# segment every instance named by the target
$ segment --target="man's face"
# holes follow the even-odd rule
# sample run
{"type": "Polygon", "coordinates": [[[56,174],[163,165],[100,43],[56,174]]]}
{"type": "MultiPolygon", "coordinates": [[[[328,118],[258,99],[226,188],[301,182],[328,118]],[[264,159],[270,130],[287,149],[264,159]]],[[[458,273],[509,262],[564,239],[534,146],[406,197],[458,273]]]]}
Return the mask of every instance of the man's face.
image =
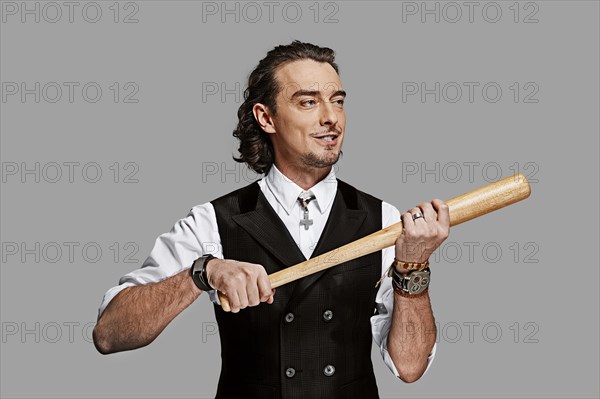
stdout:
{"type": "Polygon", "coordinates": [[[340,156],[346,120],[344,105],[345,93],[338,75],[331,65],[310,60],[293,61],[281,67],[276,71],[276,77],[281,89],[276,98],[276,116],[271,113],[272,127],[270,133],[275,152],[275,162],[279,169],[284,171],[288,168],[306,170],[327,168],[336,163],[340,156]]]}

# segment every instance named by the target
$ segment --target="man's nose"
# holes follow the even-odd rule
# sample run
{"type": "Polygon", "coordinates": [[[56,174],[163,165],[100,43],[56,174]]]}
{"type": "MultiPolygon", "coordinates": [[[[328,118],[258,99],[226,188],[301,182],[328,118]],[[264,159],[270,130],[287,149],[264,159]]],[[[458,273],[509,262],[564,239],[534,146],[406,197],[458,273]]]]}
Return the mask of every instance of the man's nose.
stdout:
{"type": "Polygon", "coordinates": [[[335,109],[335,105],[329,102],[324,102],[321,113],[320,123],[323,127],[323,125],[336,125],[338,121],[338,117],[337,113],[335,109]]]}

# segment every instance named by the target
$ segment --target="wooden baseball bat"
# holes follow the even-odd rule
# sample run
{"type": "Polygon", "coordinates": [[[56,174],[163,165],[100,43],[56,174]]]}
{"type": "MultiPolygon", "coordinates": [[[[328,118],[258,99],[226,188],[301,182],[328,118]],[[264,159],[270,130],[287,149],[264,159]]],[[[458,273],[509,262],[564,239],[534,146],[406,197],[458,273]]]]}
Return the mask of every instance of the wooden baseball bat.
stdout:
{"type": "MultiPolygon", "coordinates": [[[[388,227],[321,255],[269,275],[271,286],[275,288],[309,275],[357,258],[383,249],[393,245],[402,232],[403,225],[401,221],[388,227]]],[[[450,226],[454,226],[512,204],[527,198],[531,191],[529,183],[524,175],[516,174],[466,193],[445,202],[449,206],[450,226]]],[[[224,293],[218,292],[223,311],[230,311],[230,304],[224,293]]]]}

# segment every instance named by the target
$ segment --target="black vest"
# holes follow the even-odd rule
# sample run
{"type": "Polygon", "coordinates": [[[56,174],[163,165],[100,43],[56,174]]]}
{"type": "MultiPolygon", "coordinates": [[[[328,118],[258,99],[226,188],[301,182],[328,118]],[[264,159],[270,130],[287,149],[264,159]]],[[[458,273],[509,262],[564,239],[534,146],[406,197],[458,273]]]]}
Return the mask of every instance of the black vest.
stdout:
{"type": "MultiPolygon", "coordinates": [[[[266,399],[271,398],[325,398],[362,399],[379,398],[371,360],[371,348],[372,338],[370,320],[375,308],[376,284],[381,274],[381,250],[277,288],[272,306],[262,302],[259,306],[244,309],[236,314],[224,312],[219,306],[215,306],[221,344],[222,367],[216,398],[266,399]]],[[[306,260],[285,226],[268,202],[256,182],[212,201],[215,211],[225,259],[234,259],[263,265],[269,274],[306,260]]],[[[338,179],[338,188],[328,220],[312,256],[317,256],[381,229],[381,200],[360,191],[338,179]]]]}

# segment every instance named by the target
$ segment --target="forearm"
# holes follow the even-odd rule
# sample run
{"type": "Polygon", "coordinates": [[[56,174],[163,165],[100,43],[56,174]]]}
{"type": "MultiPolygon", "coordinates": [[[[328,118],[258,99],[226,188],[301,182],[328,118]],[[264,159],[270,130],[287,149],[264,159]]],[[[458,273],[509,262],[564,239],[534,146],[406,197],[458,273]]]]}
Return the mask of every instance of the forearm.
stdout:
{"type": "Polygon", "coordinates": [[[394,308],[392,316],[392,323],[388,337],[387,346],[390,355],[402,380],[406,382],[414,382],[422,376],[427,367],[428,357],[432,350],[436,339],[436,327],[432,311],[428,292],[416,298],[406,298],[394,292],[394,308]]]}
{"type": "Polygon", "coordinates": [[[115,296],[103,312],[94,329],[93,334],[94,343],[99,352],[105,354],[134,349],[147,345],[153,341],[175,317],[191,304],[202,292],[195,285],[187,269],[158,283],[147,285],[128,287],[115,296]]]}

